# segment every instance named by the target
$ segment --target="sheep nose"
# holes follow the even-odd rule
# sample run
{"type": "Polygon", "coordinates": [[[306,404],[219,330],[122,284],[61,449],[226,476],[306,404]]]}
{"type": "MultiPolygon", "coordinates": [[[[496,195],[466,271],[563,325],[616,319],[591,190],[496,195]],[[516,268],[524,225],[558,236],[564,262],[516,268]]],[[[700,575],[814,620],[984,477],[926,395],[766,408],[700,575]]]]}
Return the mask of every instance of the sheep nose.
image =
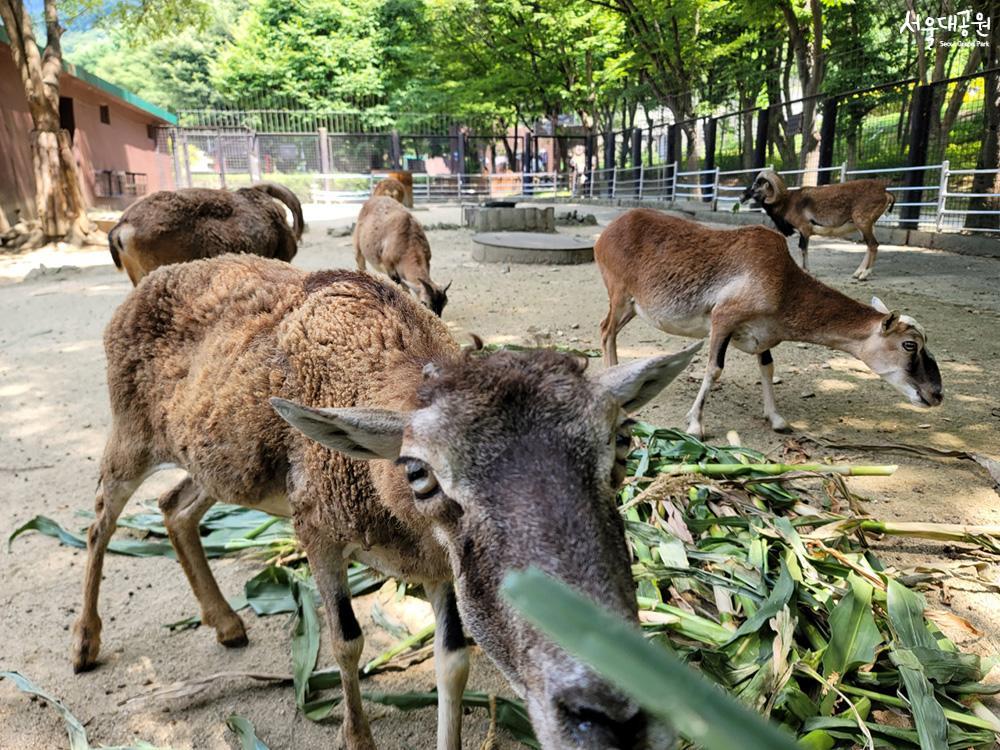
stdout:
{"type": "Polygon", "coordinates": [[[646,715],[639,709],[629,708],[624,711],[618,709],[623,707],[601,707],[579,706],[571,708],[563,706],[562,712],[567,732],[579,747],[596,748],[603,750],[643,750],[646,746],[647,729],[648,723],[646,715]]]}

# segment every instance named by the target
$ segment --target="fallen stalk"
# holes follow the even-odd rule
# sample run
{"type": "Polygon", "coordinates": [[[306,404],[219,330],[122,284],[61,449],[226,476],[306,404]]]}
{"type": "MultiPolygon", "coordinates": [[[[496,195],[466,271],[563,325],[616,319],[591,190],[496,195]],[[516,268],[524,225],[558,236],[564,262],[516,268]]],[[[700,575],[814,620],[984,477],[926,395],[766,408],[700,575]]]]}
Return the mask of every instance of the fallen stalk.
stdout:
{"type": "Polygon", "coordinates": [[[756,473],[773,476],[794,472],[807,472],[819,474],[835,474],[845,476],[891,476],[897,469],[898,465],[858,465],[794,464],[754,464],[732,463],[727,464],[681,463],[664,468],[660,473],[669,476],[689,474],[696,474],[715,477],[735,476],[756,473]]]}
{"type": "Polygon", "coordinates": [[[388,650],[384,652],[367,663],[362,670],[362,674],[368,674],[374,670],[382,666],[400,654],[412,649],[417,646],[422,645],[426,640],[432,636],[435,630],[435,624],[431,623],[420,630],[408,638],[403,640],[388,650]]]}
{"type": "MultiPolygon", "coordinates": [[[[905,709],[909,707],[906,701],[898,697],[845,684],[840,684],[838,689],[845,693],[868,698],[874,702],[878,702],[891,707],[905,709]]],[[[974,715],[966,714],[943,707],[944,716],[950,721],[979,729],[983,729],[996,732],[998,727],[993,723],[974,715]]]]}
{"type": "Polygon", "coordinates": [[[985,548],[1000,554],[1000,526],[994,525],[975,526],[955,524],[909,522],[886,522],[874,519],[863,519],[856,522],[848,522],[847,527],[854,526],[862,531],[884,535],[910,537],[939,541],[967,543],[985,548]]]}

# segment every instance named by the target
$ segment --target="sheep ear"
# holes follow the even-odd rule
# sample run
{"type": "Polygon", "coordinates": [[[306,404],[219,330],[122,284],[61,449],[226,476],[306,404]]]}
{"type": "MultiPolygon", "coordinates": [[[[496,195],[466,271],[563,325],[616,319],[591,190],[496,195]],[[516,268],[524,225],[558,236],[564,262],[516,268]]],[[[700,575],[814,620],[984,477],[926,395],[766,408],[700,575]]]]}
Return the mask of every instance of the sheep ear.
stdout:
{"type": "Polygon", "coordinates": [[[308,437],[331,449],[356,459],[396,459],[399,455],[404,429],[409,419],[406,414],[390,410],[367,408],[315,408],[302,405],[280,398],[272,398],[270,402],[275,411],[286,421],[308,437]]]}
{"type": "Polygon", "coordinates": [[[634,411],[652,399],[688,366],[703,342],[699,341],[677,353],[648,358],[608,368],[594,377],[596,382],[611,393],[626,412],[634,411]]]}
{"type": "Polygon", "coordinates": [[[876,296],[873,296],[871,302],[871,306],[877,311],[884,314],[889,314],[890,312],[889,308],[887,307],[881,299],[876,296]]]}
{"type": "Polygon", "coordinates": [[[881,326],[883,334],[887,334],[893,330],[893,329],[899,321],[901,315],[896,311],[890,311],[883,320],[881,326]]]}

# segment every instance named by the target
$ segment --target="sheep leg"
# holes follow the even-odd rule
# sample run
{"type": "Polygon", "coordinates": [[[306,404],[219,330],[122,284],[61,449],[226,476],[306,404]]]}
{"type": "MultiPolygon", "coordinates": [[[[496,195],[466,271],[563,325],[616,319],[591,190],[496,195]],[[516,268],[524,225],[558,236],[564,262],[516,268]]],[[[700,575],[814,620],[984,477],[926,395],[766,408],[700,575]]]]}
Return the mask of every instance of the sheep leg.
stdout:
{"type": "Polygon", "coordinates": [[[604,366],[612,366],[618,364],[616,336],[635,315],[634,301],[628,296],[624,294],[612,294],[609,301],[609,310],[607,315],[600,325],[603,355],[604,366]]]}
{"type": "Polygon", "coordinates": [[[346,750],[376,750],[362,701],[358,671],[364,644],[364,637],[351,605],[351,595],[347,577],[347,567],[342,544],[329,543],[315,527],[303,530],[297,522],[296,534],[303,542],[308,560],[326,609],[334,656],[339,666],[344,703],[344,712],[341,730],[341,743],[346,750]]]}
{"type": "Polygon", "coordinates": [[[98,613],[98,603],[104,558],[107,547],[116,528],[117,520],[129,499],[141,483],[142,474],[137,477],[121,479],[102,476],[95,499],[95,520],[88,530],[87,545],[88,556],[83,588],[83,602],[80,614],[73,626],[72,656],[74,672],[78,673],[95,667],[100,648],[102,623],[98,613]]]}
{"type": "Polygon", "coordinates": [[[758,355],[763,398],[764,415],[769,421],[774,431],[783,432],[789,430],[789,424],[777,413],[773,384],[774,364],[770,350],[766,350],[758,355]]]}
{"type": "Polygon", "coordinates": [[[248,641],[244,624],[225,599],[212,573],[200,538],[199,523],[205,513],[216,501],[198,487],[189,476],[172,489],[162,495],[158,501],[169,537],[194,594],[201,608],[203,624],[215,628],[218,642],[227,647],[241,647],[247,645],[248,641]]]}
{"type": "Polygon", "coordinates": [[[438,723],[437,750],[461,750],[462,697],[469,673],[469,658],[461,621],[457,608],[454,590],[451,583],[424,585],[434,610],[436,621],[434,649],[438,704],[438,723]]]}
{"type": "Polygon", "coordinates": [[[361,248],[360,241],[358,237],[358,230],[356,227],[353,236],[353,242],[355,253],[356,264],[359,272],[366,272],[366,261],[361,248]]]}
{"type": "Polygon", "coordinates": [[[865,228],[861,228],[861,232],[867,247],[866,255],[858,269],[854,272],[853,277],[858,280],[865,280],[869,277],[877,255],[878,249],[878,243],[874,235],[873,227],[869,225],[865,228]]]}
{"type": "Polygon", "coordinates": [[[800,250],[802,261],[802,270],[808,270],[808,248],[810,235],[800,232],[798,245],[800,250]]]}
{"type": "Polygon", "coordinates": [[[713,320],[710,336],[709,353],[706,371],[701,387],[693,405],[686,416],[688,421],[687,432],[699,438],[704,436],[702,420],[704,406],[708,393],[712,386],[719,378],[723,371],[726,353],[731,337],[731,327],[719,325],[717,321],[713,320]]]}

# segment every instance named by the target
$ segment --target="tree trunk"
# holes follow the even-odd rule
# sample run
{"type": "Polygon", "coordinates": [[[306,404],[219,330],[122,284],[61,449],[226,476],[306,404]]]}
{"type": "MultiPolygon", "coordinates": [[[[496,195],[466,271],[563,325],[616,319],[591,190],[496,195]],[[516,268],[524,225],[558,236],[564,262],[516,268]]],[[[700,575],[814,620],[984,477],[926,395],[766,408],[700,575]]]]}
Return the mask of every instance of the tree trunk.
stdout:
{"type": "Polygon", "coordinates": [[[0,0],[0,16],[9,37],[11,54],[18,69],[34,126],[30,136],[35,184],[36,227],[30,241],[64,239],[76,244],[82,243],[96,230],[86,215],[86,204],[79,180],[70,134],[59,126],[59,76],[62,70],[61,29],[54,0],[44,0],[44,15],[46,30],[46,46],[42,52],[37,47],[30,13],[21,0],[0,0]]]}
{"type": "MultiPolygon", "coordinates": [[[[982,170],[997,170],[1000,165],[1000,72],[995,71],[987,76],[986,83],[984,114],[985,124],[981,146],[976,168],[982,170]]],[[[994,172],[974,175],[971,193],[1000,193],[1000,173],[994,172]]],[[[969,228],[983,228],[1000,229],[1000,214],[971,214],[967,216],[965,226],[969,228]]],[[[1000,211],[1000,198],[970,198],[970,211],[1000,211]]]]}

